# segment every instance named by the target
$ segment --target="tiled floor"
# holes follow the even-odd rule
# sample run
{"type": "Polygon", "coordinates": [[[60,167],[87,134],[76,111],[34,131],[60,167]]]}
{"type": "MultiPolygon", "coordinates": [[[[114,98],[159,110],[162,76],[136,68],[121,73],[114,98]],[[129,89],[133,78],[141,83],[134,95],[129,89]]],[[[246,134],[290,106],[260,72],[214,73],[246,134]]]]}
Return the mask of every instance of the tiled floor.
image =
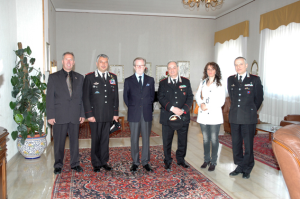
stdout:
{"type": "MultiPolygon", "coordinates": [[[[201,131],[198,123],[191,121],[188,134],[188,144],[186,160],[193,166],[214,182],[226,192],[234,198],[247,199],[253,199],[257,198],[266,199],[288,199],[289,195],[281,172],[259,162],[255,160],[255,166],[251,174],[250,179],[243,179],[241,175],[234,177],[229,177],[229,173],[237,167],[233,164],[232,151],[230,148],[220,145],[219,152],[219,156],[217,166],[215,172],[208,172],[207,169],[199,169],[203,162],[203,144],[201,131]]],[[[51,198],[53,184],[56,176],[53,173],[54,156],[53,151],[53,143],[51,143],[40,159],[34,160],[26,160],[19,154],[13,157],[8,163],[7,175],[8,179],[8,199],[42,199],[51,198]]],[[[110,139],[110,147],[125,146],[130,146],[130,138],[121,138],[117,139],[110,139]]],[[[155,111],[152,129],[155,133],[162,135],[161,126],[159,123],[159,113],[155,111]]],[[[162,137],[150,137],[150,145],[162,145],[162,137]]],[[[80,148],[88,148],[92,145],[90,140],[80,140],[79,144],[80,148]]],[[[177,149],[177,136],[174,136],[172,147],[174,151],[177,149]]],[[[220,134],[225,134],[222,126],[220,134]]],[[[67,139],[66,147],[70,146],[67,139]]]]}

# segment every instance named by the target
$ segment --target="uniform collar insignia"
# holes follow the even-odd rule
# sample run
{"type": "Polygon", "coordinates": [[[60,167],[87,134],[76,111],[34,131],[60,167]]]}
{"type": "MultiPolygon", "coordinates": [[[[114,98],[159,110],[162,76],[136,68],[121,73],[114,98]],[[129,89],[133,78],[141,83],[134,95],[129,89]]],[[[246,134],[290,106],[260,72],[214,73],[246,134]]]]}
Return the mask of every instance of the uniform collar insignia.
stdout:
{"type": "MultiPolygon", "coordinates": [[[[180,76],[178,76],[178,79],[177,79],[179,83],[182,83],[182,80],[180,76]]],[[[168,79],[168,83],[169,85],[172,81],[170,80],[172,79],[170,75],[168,79]]]]}

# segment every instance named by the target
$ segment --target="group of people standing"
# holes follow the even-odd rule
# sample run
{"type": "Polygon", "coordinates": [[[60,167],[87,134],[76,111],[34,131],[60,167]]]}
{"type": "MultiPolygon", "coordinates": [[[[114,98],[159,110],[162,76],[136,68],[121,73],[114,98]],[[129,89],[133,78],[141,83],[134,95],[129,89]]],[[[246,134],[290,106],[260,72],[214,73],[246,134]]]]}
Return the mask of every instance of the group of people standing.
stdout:
{"type": "MultiPolygon", "coordinates": [[[[79,124],[84,122],[86,117],[91,129],[91,160],[94,172],[100,172],[102,167],[109,172],[112,168],[107,163],[109,159],[109,137],[110,125],[113,120],[118,121],[119,109],[118,81],[116,75],[108,71],[109,59],[107,55],[103,54],[98,55],[96,62],[97,69],[93,72],[86,74],[85,78],[80,74],[72,70],[75,63],[75,57],[73,53],[65,52],[62,58],[62,70],[50,75],[47,87],[47,115],[48,123],[53,126],[54,148],[55,159],[54,170],[55,175],[61,173],[63,165],[65,140],[68,132],[70,142],[71,168],[79,173],[83,171],[79,161],[79,149],[78,142],[79,124]]],[[[233,151],[234,163],[239,166],[229,175],[233,176],[243,172],[243,178],[249,178],[254,165],[253,150],[253,140],[257,118],[256,114],[263,100],[263,91],[259,77],[247,74],[246,70],[247,66],[246,59],[238,56],[235,61],[235,67],[238,74],[228,78],[228,92],[231,99],[231,106],[229,116],[232,131],[233,151]],[[246,151],[243,155],[242,144],[244,140],[246,151]]],[[[125,79],[123,97],[128,110],[127,119],[129,123],[131,134],[131,150],[132,164],[130,168],[130,172],[137,172],[140,163],[147,172],[153,172],[150,162],[150,136],[153,117],[152,113],[155,94],[155,84],[153,78],[145,74],[146,62],[145,58],[137,57],[133,62],[134,74],[125,79]],[[142,134],[142,155],[140,161],[139,152],[139,134],[142,134]]],[[[193,95],[189,79],[179,76],[177,61],[170,61],[167,66],[169,76],[159,82],[158,99],[161,105],[160,114],[160,122],[162,126],[162,132],[165,168],[167,171],[171,170],[172,159],[171,154],[172,142],[175,130],[170,126],[168,121],[173,114],[182,119],[182,125],[176,129],[178,137],[178,148],[176,152],[177,165],[189,168],[185,161],[187,146],[188,131],[190,120],[190,108],[193,102],[193,95]]],[[[204,154],[204,162],[201,168],[205,168],[209,165],[209,171],[214,171],[217,163],[219,142],[218,137],[220,126],[223,122],[222,107],[225,100],[225,90],[221,82],[222,76],[218,64],[210,61],[205,67],[202,80],[197,92],[196,98],[199,108],[197,121],[200,125],[203,134],[204,154]]]]}

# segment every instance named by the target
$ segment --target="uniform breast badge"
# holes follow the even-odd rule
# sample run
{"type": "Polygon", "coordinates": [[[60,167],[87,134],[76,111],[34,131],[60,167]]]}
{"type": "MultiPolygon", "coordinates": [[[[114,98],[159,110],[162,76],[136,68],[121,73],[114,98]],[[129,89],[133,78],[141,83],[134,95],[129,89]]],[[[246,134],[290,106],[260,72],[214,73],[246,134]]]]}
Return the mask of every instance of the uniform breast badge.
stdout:
{"type": "Polygon", "coordinates": [[[247,94],[250,94],[250,91],[247,91],[247,94]]]}
{"type": "Polygon", "coordinates": [[[96,82],[95,81],[94,85],[98,85],[100,83],[96,82]]]}
{"type": "Polygon", "coordinates": [[[236,85],[232,84],[231,86],[234,87],[236,85]]]}
{"type": "Polygon", "coordinates": [[[110,75],[111,79],[110,81],[109,79],[110,84],[112,85],[116,85],[116,83],[112,75],[110,75]]]}

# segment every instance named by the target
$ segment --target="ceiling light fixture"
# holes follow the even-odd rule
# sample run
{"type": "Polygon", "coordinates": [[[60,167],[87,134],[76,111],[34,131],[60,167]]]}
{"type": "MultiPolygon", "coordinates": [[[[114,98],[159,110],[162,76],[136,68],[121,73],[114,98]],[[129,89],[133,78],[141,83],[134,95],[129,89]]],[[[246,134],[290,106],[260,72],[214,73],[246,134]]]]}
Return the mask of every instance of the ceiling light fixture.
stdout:
{"type": "Polygon", "coordinates": [[[185,8],[194,8],[196,5],[199,9],[200,4],[205,4],[206,9],[212,8],[213,9],[220,8],[222,5],[224,0],[182,0],[182,2],[185,8]]]}

